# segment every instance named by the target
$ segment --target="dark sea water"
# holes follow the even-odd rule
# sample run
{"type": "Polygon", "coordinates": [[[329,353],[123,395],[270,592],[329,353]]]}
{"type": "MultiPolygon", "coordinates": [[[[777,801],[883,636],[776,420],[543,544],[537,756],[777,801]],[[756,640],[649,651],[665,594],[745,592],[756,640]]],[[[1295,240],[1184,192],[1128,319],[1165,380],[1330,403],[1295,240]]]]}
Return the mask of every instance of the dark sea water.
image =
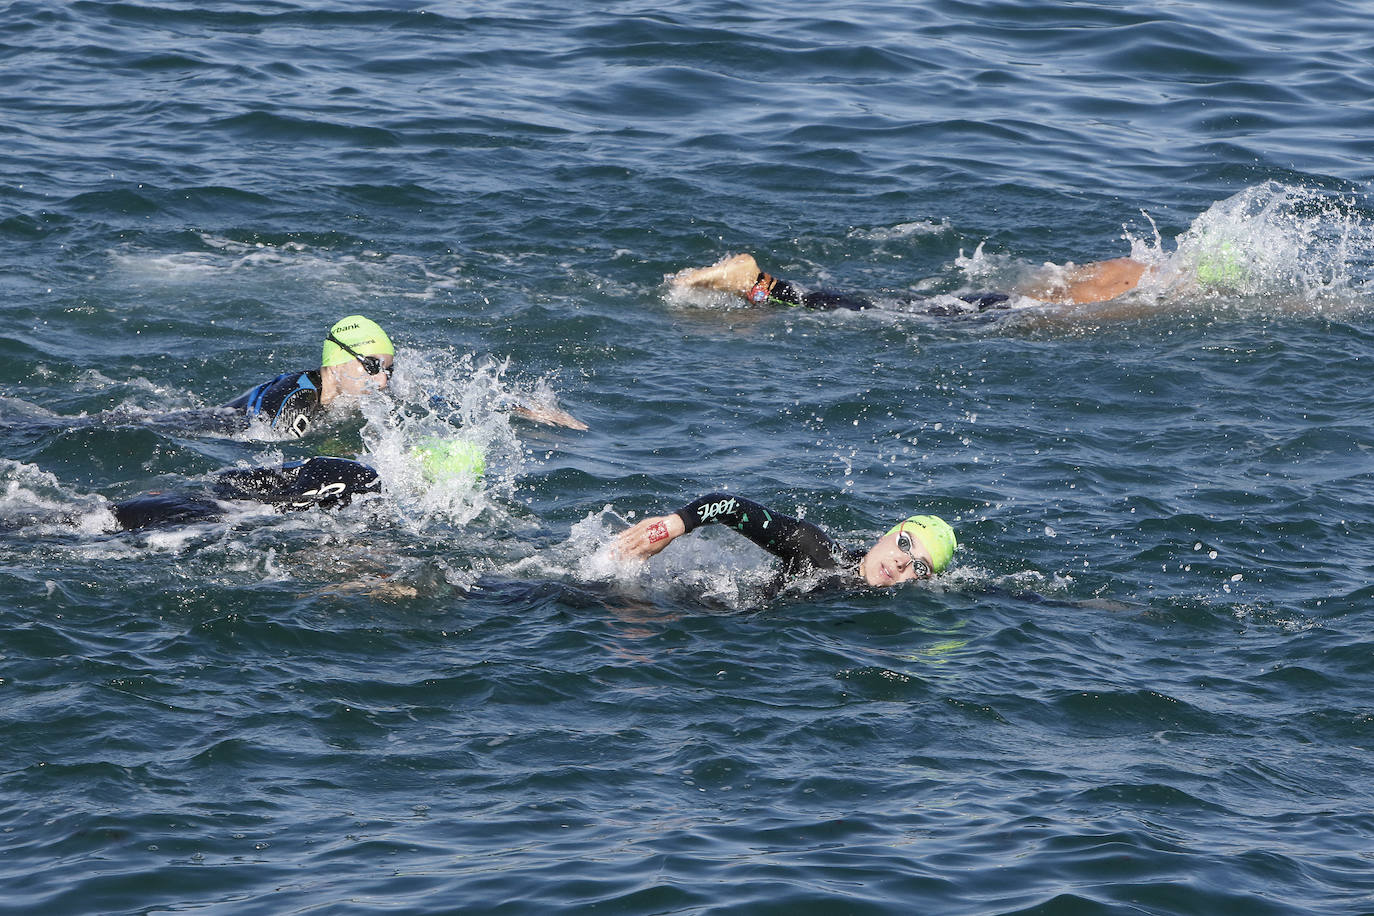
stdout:
{"type": "Polygon", "coordinates": [[[1374,356],[1374,11],[1365,1],[781,2],[604,3],[595,11],[543,3],[19,2],[0,10],[0,913],[1374,914],[1374,443],[1369,382],[1374,356]],[[797,513],[859,547],[910,513],[943,514],[962,541],[951,572],[932,584],[760,595],[770,558],[728,531],[703,529],[640,568],[617,562],[606,549],[620,523],[722,488],[797,513]],[[209,431],[194,419],[274,373],[317,365],[324,330],[355,311],[381,321],[398,345],[397,414],[374,399],[303,441],[209,431]],[[331,514],[242,506],[226,521],[144,533],[114,532],[110,503],[148,491],[203,487],[215,470],[322,453],[359,457],[383,472],[386,492],[331,514]],[[902,296],[1010,288],[1043,266],[1133,253],[1175,277],[1104,305],[1065,310],[1020,299],[992,317],[930,318],[902,296]],[[743,250],[783,277],[876,296],[870,312],[797,312],[669,289],[664,276],[743,250]],[[489,453],[481,486],[426,486],[409,463],[408,444],[456,419],[489,453]],[[1221,237],[1242,254],[1244,278],[1220,289],[1189,282],[1199,239],[1221,237]],[[510,417],[510,402],[558,403],[591,429],[547,429],[510,417]]]}

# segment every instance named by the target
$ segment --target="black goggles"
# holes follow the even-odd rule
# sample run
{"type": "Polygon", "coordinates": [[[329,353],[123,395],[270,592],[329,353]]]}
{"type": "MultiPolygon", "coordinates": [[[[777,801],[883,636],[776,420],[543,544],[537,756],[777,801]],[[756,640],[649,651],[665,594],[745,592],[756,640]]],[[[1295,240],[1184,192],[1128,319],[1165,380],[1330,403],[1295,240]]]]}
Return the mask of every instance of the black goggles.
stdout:
{"type": "Polygon", "coordinates": [[[363,355],[337,338],[331,331],[327,336],[326,340],[334,343],[358,361],[368,375],[378,375],[384,371],[389,378],[393,371],[393,367],[383,365],[381,359],[374,355],[363,355]]]}
{"type": "Polygon", "coordinates": [[[925,579],[931,577],[931,567],[923,558],[917,556],[914,551],[914,543],[911,535],[899,528],[896,544],[899,550],[905,553],[911,558],[913,572],[916,578],[925,579]]]}

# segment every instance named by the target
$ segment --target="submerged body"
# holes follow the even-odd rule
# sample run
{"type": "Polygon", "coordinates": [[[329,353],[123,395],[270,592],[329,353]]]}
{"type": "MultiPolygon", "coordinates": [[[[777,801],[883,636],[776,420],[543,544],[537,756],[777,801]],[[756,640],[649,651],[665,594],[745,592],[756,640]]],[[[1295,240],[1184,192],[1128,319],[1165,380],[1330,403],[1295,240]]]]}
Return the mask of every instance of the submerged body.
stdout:
{"type": "Polygon", "coordinates": [[[209,493],[149,494],[115,504],[112,510],[121,528],[133,530],[215,520],[226,513],[226,502],[253,501],[269,505],[283,512],[319,507],[329,509],[348,505],[355,496],[380,491],[380,478],[371,467],[349,459],[319,456],[302,461],[287,462],[278,466],[230,469],[217,474],[209,493]]]}
{"type": "MultiPolygon", "coordinates": [[[[1053,304],[1082,304],[1106,301],[1124,294],[1139,285],[1149,269],[1146,265],[1131,258],[1119,258],[1080,266],[1068,265],[1042,282],[1009,292],[979,292],[957,296],[970,307],[965,308],[929,297],[906,295],[900,297],[906,302],[933,315],[944,316],[1007,308],[1013,295],[1024,296],[1053,304]]],[[[715,290],[735,294],[754,304],[770,304],[827,310],[838,309],[859,310],[873,307],[873,303],[862,296],[826,290],[802,292],[792,283],[764,272],[751,254],[741,254],[727,257],[710,266],[685,270],[671,277],[670,281],[674,286],[715,290]]]]}

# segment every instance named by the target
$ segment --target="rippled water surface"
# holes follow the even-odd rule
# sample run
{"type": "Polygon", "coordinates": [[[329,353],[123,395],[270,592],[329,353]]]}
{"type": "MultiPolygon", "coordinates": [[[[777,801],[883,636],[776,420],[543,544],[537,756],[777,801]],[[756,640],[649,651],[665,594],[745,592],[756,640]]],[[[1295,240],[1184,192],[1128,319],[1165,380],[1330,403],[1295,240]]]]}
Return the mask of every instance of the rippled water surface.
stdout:
{"type": "Polygon", "coordinates": [[[694,1],[583,11],[536,3],[10,3],[0,6],[0,738],[0,913],[757,913],[1374,914],[1373,435],[1369,428],[1374,213],[1370,206],[1374,22],[1360,3],[800,3],[694,1]],[[710,490],[730,490],[816,522],[856,548],[915,511],[950,518],[962,542],[951,571],[933,584],[762,595],[770,558],[725,530],[700,530],[643,567],[616,562],[605,548],[625,517],[662,513],[710,490]],[[303,441],[213,430],[197,418],[274,373],[315,365],[329,324],[357,311],[381,321],[399,347],[394,410],[371,400],[303,441]],[[359,457],[382,472],[385,492],[332,514],[239,506],[223,521],[141,533],[115,532],[110,504],[141,493],[203,487],[215,470],[322,453],[359,457]],[[1129,255],[1156,266],[1155,279],[1118,301],[1070,310],[1018,298],[998,312],[940,319],[910,306],[910,296],[1014,288],[1053,264],[1129,255]],[[741,250],[798,283],[860,291],[879,305],[868,312],[791,312],[669,287],[664,276],[741,250]],[[457,422],[488,451],[480,486],[428,485],[410,464],[407,445],[457,422]],[[534,426],[509,413],[511,403],[557,404],[589,424],[585,432],[534,426]],[[1219,238],[1245,269],[1221,288],[1189,279],[1219,238]]]}

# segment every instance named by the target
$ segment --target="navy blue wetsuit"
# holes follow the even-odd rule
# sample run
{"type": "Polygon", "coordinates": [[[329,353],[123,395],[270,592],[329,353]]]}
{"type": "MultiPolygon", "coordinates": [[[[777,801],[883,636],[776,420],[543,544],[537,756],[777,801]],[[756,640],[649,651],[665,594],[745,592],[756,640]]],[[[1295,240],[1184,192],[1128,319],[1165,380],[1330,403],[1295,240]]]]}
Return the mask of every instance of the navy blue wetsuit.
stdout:
{"type": "MultiPolygon", "coordinates": [[[[789,282],[761,272],[746,296],[749,301],[758,304],[767,303],[821,310],[862,310],[874,307],[872,302],[861,297],[833,291],[821,290],[805,293],[798,290],[789,282]]],[[[1005,309],[1010,298],[1007,294],[991,292],[963,294],[958,297],[979,312],[995,309],[1005,309]]],[[[901,301],[921,306],[927,314],[943,316],[965,314],[971,310],[948,304],[941,304],[931,297],[903,294],[901,301]]]]}
{"type": "Polygon", "coordinates": [[[305,435],[321,409],[320,398],[321,376],[319,369],[284,373],[245,392],[226,404],[225,407],[243,410],[249,418],[262,417],[269,422],[272,429],[298,437],[305,435]]]}
{"type": "Polygon", "coordinates": [[[762,505],[739,496],[722,493],[711,493],[694,500],[676,511],[688,533],[707,523],[722,524],[739,532],[754,543],[783,561],[778,573],[766,590],[769,595],[775,594],[791,579],[803,577],[819,571],[835,571],[834,581],[857,578],[859,564],[865,554],[841,546],[815,524],[769,510],[762,505]]]}
{"type": "Polygon", "coordinates": [[[317,507],[327,509],[347,505],[355,495],[380,491],[379,477],[371,467],[348,459],[322,456],[275,466],[225,470],[217,474],[210,495],[184,494],[150,494],[116,504],[111,508],[121,527],[130,530],[212,520],[224,514],[223,501],[249,500],[269,504],[283,512],[317,507]]]}

